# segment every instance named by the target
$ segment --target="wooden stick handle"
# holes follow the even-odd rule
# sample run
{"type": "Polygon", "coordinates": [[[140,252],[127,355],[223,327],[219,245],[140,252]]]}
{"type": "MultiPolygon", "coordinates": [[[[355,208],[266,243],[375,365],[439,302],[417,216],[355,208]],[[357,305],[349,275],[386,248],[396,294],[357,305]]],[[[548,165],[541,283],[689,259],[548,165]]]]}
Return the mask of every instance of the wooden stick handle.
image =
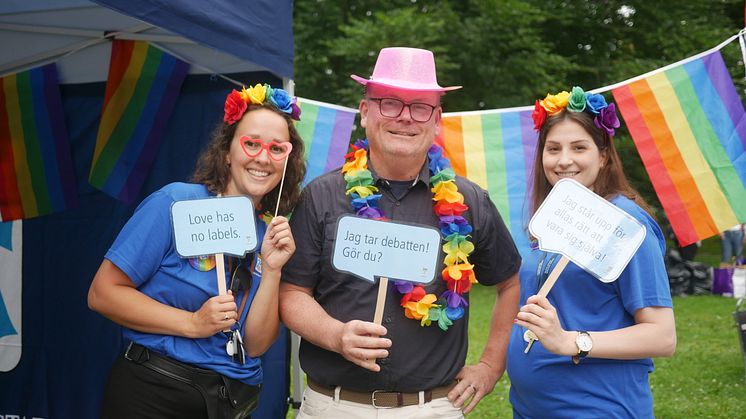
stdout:
{"type": "Polygon", "coordinates": [[[227,294],[226,285],[226,280],[224,262],[224,253],[219,253],[214,255],[216,261],[217,281],[218,291],[219,295],[227,294]]]}
{"type": "Polygon", "coordinates": [[[539,291],[537,295],[544,297],[546,297],[562,272],[568,263],[570,259],[563,255],[552,270],[548,278],[539,291]]]}
{"type": "Polygon", "coordinates": [[[379,286],[378,291],[375,311],[374,316],[374,323],[380,325],[381,325],[387,292],[388,284],[388,278],[382,277],[379,280],[379,286]]]}
{"type": "Polygon", "coordinates": [[[280,185],[276,207],[274,214],[275,218],[278,214],[279,206],[280,204],[282,191],[284,183],[287,166],[288,165],[289,155],[285,157],[285,160],[280,185]]]}
{"type": "MultiPolygon", "coordinates": [[[[224,253],[219,253],[214,255],[216,261],[217,281],[218,291],[219,295],[223,295],[227,293],[226,286],[226,279],[224,263],[224,253]]],[[[225,332],[229,332],[231,328],[223,330],[225,332]]]]}

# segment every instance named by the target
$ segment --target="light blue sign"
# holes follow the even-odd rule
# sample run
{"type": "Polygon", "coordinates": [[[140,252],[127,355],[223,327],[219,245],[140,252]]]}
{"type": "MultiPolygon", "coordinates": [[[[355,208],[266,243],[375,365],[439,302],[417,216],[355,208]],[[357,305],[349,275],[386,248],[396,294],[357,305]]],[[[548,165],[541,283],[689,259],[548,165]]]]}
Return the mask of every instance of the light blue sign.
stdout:
{"type": "Polygon", "coordinates": [[[440,232],[433,227],[374,220],[349,215],[341,217],[338,221],[332,260],[333,267],[340,271],[347,272],[374,283],[376,277],[384,277],[394,280],[401,280],[425,284],[432,282],[436,278],[438,257],[440,249],[440,232]]]}
{"type": "Polygon", "coordinates": [[[540,250],[564,254],[571,261],[603,282],[612,282],[619,277],[643,241],[646,234],[644,226],[633,217],[576,181],[566,178],[556,183],[529,223],[529,230],[533,236],[537,238],[540,250]]]}
{"type": "Polygon", "coordinates": [[[172,204],[171,211],[176,251],[182,257],[190,257],[223,253],[241,257],[257,247],[257,236],[253,204],[247,196],[231,196],[228,197],[178,201],[172,204]]]}

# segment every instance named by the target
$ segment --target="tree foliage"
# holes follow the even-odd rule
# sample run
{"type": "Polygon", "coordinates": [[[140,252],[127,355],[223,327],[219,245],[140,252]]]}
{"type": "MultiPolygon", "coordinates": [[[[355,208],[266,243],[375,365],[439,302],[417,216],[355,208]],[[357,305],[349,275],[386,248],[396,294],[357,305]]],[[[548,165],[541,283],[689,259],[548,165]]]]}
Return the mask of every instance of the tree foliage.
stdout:
{"type": "MultiPolygon", "coordinates": [[[[674,0],[655,2],[640,0],[398,0],[296,0],[294,24],[296,44],[296,89],[299,95],[348,106],[356,106],[359,99],[358,85],[349,78],[350,74],[369,75],[379,49],[388,46],[413,46],[435,50],[438,67],[438,77],[442,85],[464,85],[463,90],[448,95],[444,110],[451,111],[530,105],[537,96],[578,84],[588,89],[598,88],[639,75],[711,48],[741,29],[744,16],[743,1],[711,0],[706,1],[674,0]]],[[[722,50],[736,81],[742,86],[743,69],[736,42],[722,50]]]]}
{"type": "MultiPolygon", "coordinates": [[[[296,93],[301,96],[356,108],[363,89],[348,76],[354,74],[369,76],[378,51],[386,46],[412,46],[435,51],[440,85],[462,85],[463,89],[446,95],[444,111],[477,110],[531,105],[536,98],[577,85],[589,90],[610,85],[648,72],[714,47],[744,27],[744,2],[733,0],[668,0],[664,2],[635,0],[295,0],[294,23],[296,46],[296,93]]],[[[621,130],[617,144],[630,180],[654,206],[659,206],[634,146],[625,131],[621,130]]],[[[735,42],[721,50],[740,93],[744,91],[744,71],[739,45],[735,42]]]]}

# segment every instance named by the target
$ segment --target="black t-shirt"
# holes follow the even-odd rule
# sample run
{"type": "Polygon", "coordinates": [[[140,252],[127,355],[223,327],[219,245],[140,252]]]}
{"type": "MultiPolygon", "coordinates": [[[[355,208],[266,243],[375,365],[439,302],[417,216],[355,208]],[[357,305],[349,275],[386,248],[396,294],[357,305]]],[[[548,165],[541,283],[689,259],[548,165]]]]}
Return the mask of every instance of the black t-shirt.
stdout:
{"type": "MultiPolygon", "coordinates": [[[[322,349],[305,340],[301,341],[300,354],[301,366],[311,379],[325,386],[340,386],[360,391],[381,390],[411,392],[425,390],[450,383],[466,362],[468,335],[468,312],[445,332],[434,324],[423,328],[418,321],[406,318],[400,304],[401,294],[389,289],[383,316],[383,323],[392,342],[388,358],[378,360],[382,370],[377,373],[366,370],[344,359],[340,354],[322,349]]],[[[296,252],[283,269],[282,281],[313,290],[313,296],[329,315],[343,322],[354,320],[373,321],[378,285],[335,270],[331,263],[338,217],[354,212],[349,197],[345,193],[346,185],[341,171],[337,170],[313,180],[304,190],[290,222],[296,244],[296,252]]],[[[521,259],[509,233],[486,191],[465,178],[457,177],[456,183],[469,208],[463,215],[473,227],[472,238],[476,250],[468,257],[478,281],[485,285],[494,285],[509,278],[519,270],[521,259]]],[[[405,185],[393,194],[387,181],[379,178],[371,165],[370,170],[382,196],[378,205],[390,220],[430,225],[439,228],[439,219],[433,211],[433,197],[429,184],[429,171],[426,163],[411,186],[405,185]]],[[[445,282],[439,274],[425,290],[438,296],[445,290],[445,282]]],[[[443,268],[444,254],[441,249],[439,267],[443,268]]]]}

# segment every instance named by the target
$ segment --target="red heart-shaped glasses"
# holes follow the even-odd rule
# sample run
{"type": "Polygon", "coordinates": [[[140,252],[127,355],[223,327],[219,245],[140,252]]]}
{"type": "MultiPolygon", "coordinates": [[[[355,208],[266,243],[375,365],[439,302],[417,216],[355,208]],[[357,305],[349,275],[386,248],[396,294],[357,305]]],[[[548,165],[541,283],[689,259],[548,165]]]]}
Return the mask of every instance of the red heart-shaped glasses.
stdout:
{"type": "Polygon", "coordinates": [[[292,152],[292,144],[289,142],[282,142],[272,141],[265,143],[260,139],[244,136],[240,138],[241,146],[244,152],[248,157],[253,158],[257,157],[265,149],[270,159],[277,161],[282,161],[292,152]]]}

